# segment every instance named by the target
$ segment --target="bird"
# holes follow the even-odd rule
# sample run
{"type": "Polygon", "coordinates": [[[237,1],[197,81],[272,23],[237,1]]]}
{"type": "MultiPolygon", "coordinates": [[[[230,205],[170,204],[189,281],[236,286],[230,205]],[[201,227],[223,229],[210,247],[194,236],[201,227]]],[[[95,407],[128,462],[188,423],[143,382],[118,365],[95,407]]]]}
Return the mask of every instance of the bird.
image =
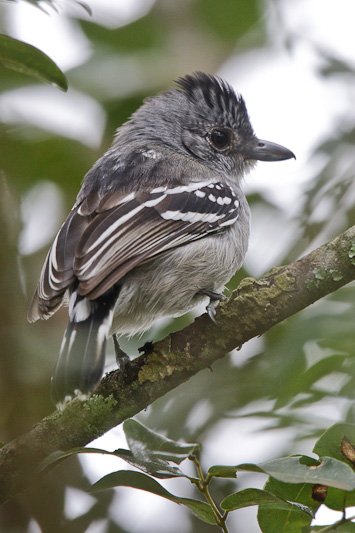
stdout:
{"type": "Polygon", "coordinates": [[[147,331],[158,318],[181,316],[203,302],[213,320],[217,302],[224,299],[223,292],[225,285],[242,265],[248,248],[250,221],[250,210],[241,186],[244,176],[260,161],[281,161],[295,157],[292,151],[278,144],[259,139],[254,133],[243,97],[220,77],[201,72],[196,72],[177,79],[174,87],[147,99],[116,132],[112,145],[85,175],[74,205],[57,234],[45,260],[28,312],[28,320],[49,319],[64,303],[69,305],[69,318],[52,378],[52,399],[61,409],[75,398],[84,399],[94,392],[103,374],[107,339],[111,334],[129,336],[147,331]]]}

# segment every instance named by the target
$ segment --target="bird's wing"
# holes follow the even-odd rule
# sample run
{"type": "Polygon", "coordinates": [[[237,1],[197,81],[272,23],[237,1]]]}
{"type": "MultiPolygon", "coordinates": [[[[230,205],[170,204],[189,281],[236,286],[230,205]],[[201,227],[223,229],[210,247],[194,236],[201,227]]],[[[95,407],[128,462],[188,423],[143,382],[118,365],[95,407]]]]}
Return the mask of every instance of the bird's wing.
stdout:
{"type": "Polygon", "coordinates": [[[92,299],[99,298],[128,272],[138,265],[164,252],[201,238],[211,233],[225,230],[237,220],[239,212],[239,201],[232,189],[227,185],[217,182],[200,182],[172,187],[163,186],[142,192],[126,194],[119,192],[108,193],[100,199],[88,197],[83,204],[74,208],[59,232],[47,257],[29,315],[30,319],[49,316],[57,309],[65,291],[74,281],[78,281],[78,293],[92,299]],[[38,301],[47,307],[47,312],[39,311],[38,301]]]}

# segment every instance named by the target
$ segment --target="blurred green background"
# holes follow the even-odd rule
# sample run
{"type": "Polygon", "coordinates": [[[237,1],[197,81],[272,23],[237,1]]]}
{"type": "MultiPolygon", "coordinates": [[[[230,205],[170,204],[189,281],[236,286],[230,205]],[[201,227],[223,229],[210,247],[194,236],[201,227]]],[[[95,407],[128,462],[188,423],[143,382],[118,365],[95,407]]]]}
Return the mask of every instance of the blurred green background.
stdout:
{"type": "MultiPolygon", "coordinates": [[[[134,2],[91,2],[92,17],[76,2],[40,4],[41,10],[24,2],[7,2],[0,4],[0,31],[26,41],[30,29],[49,44],[45,51],[65,71],[69,86],[68,94],[36,82],[30,78],[0,66],[0,175],[1,179],[0,318],[0,439],[7,443],[53,410],[49,397],[50,377],[67,319],[66,308],[46,323],[27,324],[26,309],[51,240],[73,203],[84,174],[111,143],[116,128],[129,117],[145,97],[168,88],[177,77],[196,70],[219,73],[244,94],[257,135],[286,145],[296,153],[298,160],[270,167],[262,163],[246,184],[253,220],[250,250],[244,267],[229,284],[234,289],[245,275],[261,276],[269,267],[287,263],[355,224],[354,146],[355,40],[349,21],[353,20],[354,6],[345,0],[336,8],[333,2],[272,0],[138,0],[134,2]],[[52,24],[61,24],[65,31],[52,33],[52,24]]],[[[355,369],[354,283],[296,315],[213,366],[213,372],[205,371],[154,404],[138,417],[145,425],[174,439],[202,442],[204,467],[217,463],[257,462],[292,453],[310,453],[316,437],[336,421],[354,422],[355,369]]],[[[190,533],[216,530],[211,526],[198,522],[183,509],[143,493],[121,490],[92,497],[82,492],[104,472],[121,466],[85,459],[72,459],[56,468],[46,479],[0,510],[1,532],[87,532],[190,533]]],[[[192,320],[191,316],[160,324],[141,339],[134,339],[124,347],[132,354],[146,340],[154,340],[192,320]]],[[[231,531],[259,532],[254,510],[238,511],[230,519],[231,531]]],[[[112,449],[124,446],[122,432],[117,428],[97,444],[112,449]]],[[[244,474],[235,484],[235,490],[249,486],[262,486],[262,478],[244,474]]],[[[171,490],[188,497],[194,491],[179,480],[165,484],[171,490]]],[[[217,500],[227,494],[232,482],[224,482],[212,488],[217,500]]],[[[113,366],[113,350],[110,346],[109,365],[113,366]]]]}

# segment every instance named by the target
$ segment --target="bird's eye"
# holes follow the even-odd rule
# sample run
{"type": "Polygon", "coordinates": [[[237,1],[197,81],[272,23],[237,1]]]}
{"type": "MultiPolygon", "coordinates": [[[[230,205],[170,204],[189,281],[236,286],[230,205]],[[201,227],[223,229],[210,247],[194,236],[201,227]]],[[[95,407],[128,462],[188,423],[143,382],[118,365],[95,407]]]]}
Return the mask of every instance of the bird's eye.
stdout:
{"type": "Polygon", "coordinates": [[[227,130],[221,129],[215,129],[210,133],[209,138],[213,146],[219,150],[224,150],[230,146],[231,138],[231,134],[232,133],[227,130]]]}

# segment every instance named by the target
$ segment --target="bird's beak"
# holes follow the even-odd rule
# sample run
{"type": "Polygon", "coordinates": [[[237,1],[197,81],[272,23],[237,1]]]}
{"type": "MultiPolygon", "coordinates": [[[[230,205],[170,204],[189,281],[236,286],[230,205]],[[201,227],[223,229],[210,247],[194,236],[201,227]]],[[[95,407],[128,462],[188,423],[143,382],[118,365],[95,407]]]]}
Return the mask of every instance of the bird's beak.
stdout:
{"type": "Polygon", "coordinates": [[[254,143],[244,150],[243,149],[243,154],[246,159],[250,159],[264,161],[279,161],[286,160],[292,158],[296,158],[293,152],[286,148],[278,144],[264,140],[256,139],[254,143]]]}

